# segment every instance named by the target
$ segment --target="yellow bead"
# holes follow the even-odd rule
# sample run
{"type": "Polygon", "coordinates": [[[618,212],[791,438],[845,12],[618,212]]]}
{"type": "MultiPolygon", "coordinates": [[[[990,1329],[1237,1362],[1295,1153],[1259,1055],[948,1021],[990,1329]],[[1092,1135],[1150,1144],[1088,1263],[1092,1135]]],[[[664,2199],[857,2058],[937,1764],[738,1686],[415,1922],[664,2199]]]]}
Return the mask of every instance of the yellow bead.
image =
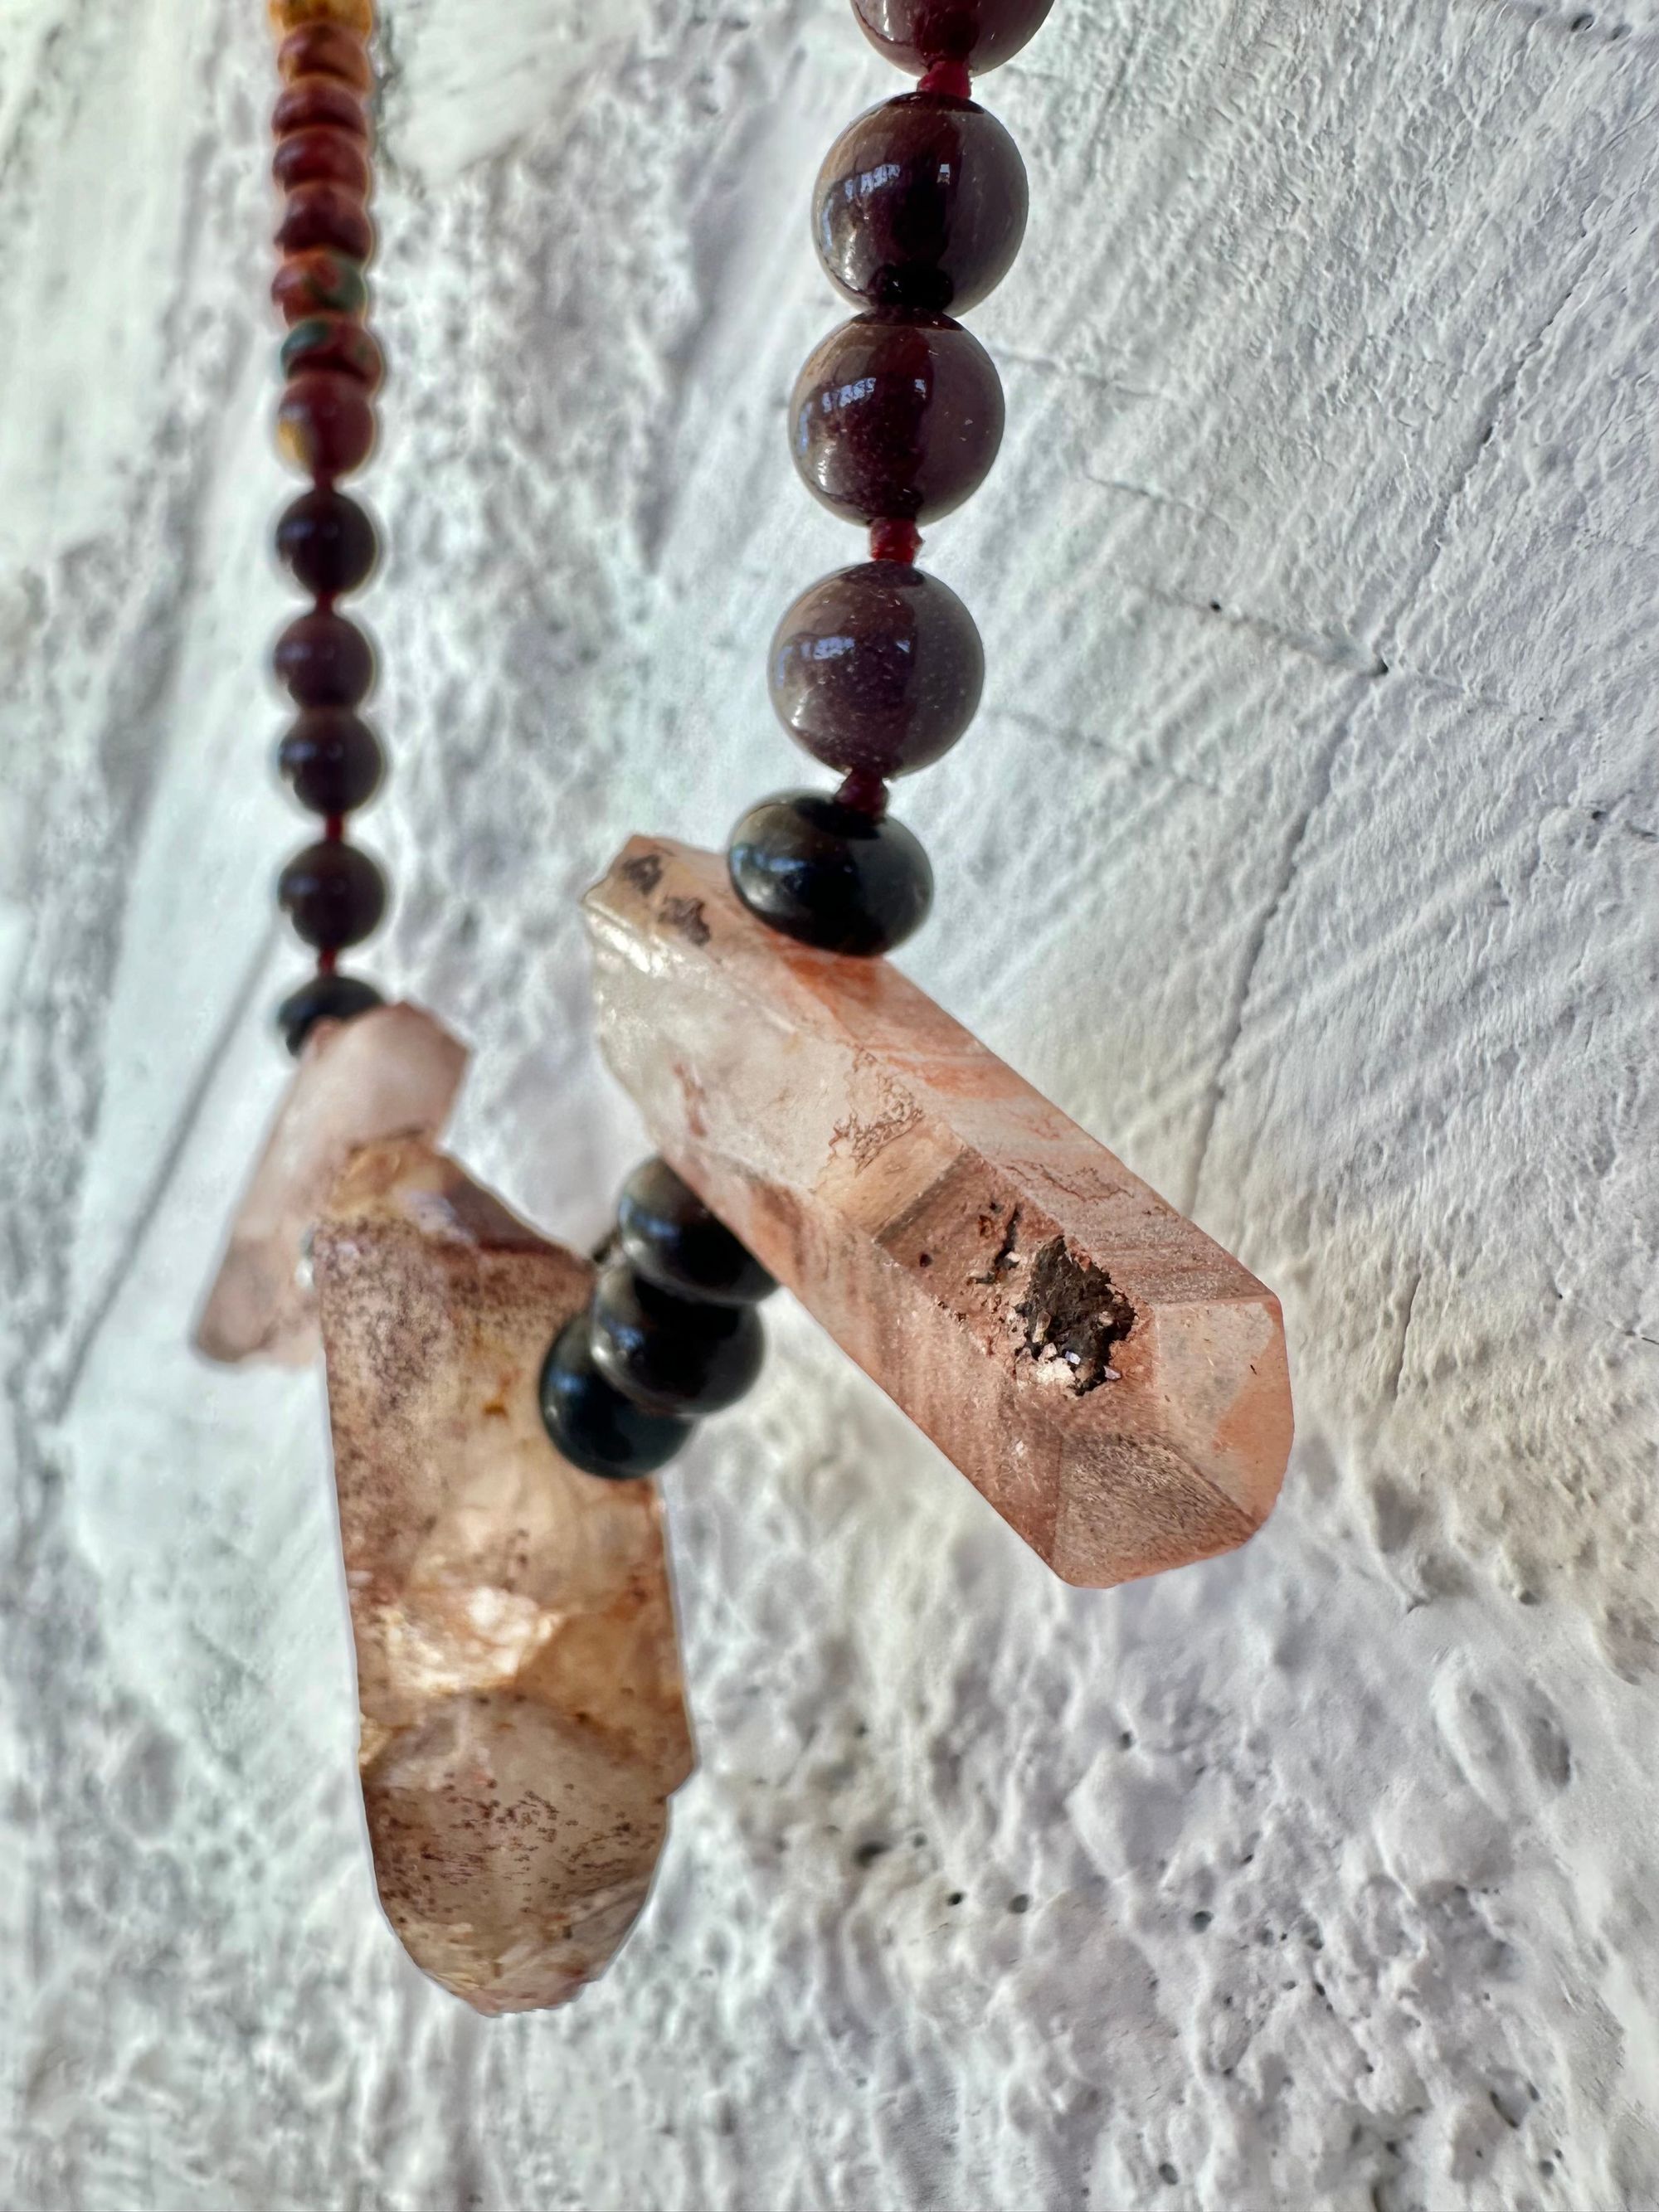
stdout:
{"type": "Polygon", "coordinates": [[[270,13],[274,29],[280,37],[309,24],[325,23],[338,26],[367,39],[374,29],[374,0],[270,0],[270,13]]]}

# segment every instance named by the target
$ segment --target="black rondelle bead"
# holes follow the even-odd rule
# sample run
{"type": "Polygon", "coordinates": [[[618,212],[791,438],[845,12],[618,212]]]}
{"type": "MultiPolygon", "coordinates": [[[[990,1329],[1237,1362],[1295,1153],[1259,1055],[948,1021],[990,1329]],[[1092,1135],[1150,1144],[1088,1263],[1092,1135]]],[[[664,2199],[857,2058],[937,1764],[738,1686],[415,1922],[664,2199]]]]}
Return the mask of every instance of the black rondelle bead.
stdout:
{"type": "Polygon", "coordinates": [[[658,1157],[643,1164],[627,1179],[619,1202],[617,1228],[622,1252],[637,1272],[663,1289],[719,1303],[738,1304],[759,1302],[777,1288],[775,1279],[703,1203],[667,1163],[658,1157]]]}
{"type": "Polygon", "coordinates": [[[649,1413],[692,1417],[715,1413],[734,1403],[752,1386],[763,1361],[764,1332],[751,1306],[714,1304],[678,1296],[642,1278],[624,1262],[607,1267],[599,1278],[590,1311],[589,1328],[593,1362],[611,1384],[649,1413]]]}
{"type": "Polygon", "coordinates": [[[285,510],[276,528],[277,554],[305,590],[320,598],[332,598],[357,590],[374,572],[379,550],[372,519],[357,502],[337,489],[319,487],[301,495],[285,510]]]}
{"type": "Polygon", "coordinates": [[[728,853],[730,876],[738,896],[757,918],[782,933],[823,951],[863,957],[882,954],[901,945],[922,924],[932,905],[933,874],[924,850],[913,834],[888,815],[878,818],[819,793],[799,792],[765,800],[745,815],[732,835],[728,853]]]}
{"type": "Polygon", "coordinates": [[[384,754],[374,731],[351,709],[342,708],[316,708],[301,714],[280,742],[277,766],[301,806],[325,817],[346,815],[367,805],[379,788],[384,771],[384,754]]]}
{"type": "Polygon", "coordinates": [[[358,848],[328,839],[313,844],[292,857],[278,878],[277,899],[301,939],[319,951],[333,951],[356,945],[371,935],[383,917],[386,902],[386,884],[377,864],[358,848]]]}
{"type": "Polygon", "coordinates": [[[283,1000],[276,1012],[276,1024],[289,1053],[297,1057],[315,1025],[322,1020],[347,1021],[384,1004],[382,994],[368,981],[343,974],[313,975],[283,1000]]]}
{"type": "Polygon", "coordinates": [[[696,1425],[690,1420],[647,1412],[614,1389],[597,1368],[592,1358],[588,1318],[585,1312],[568,1323],[552,1346],[540,1380],[540,1403],[543,1419],[554,1445],[571,1464],[589,1474],[612,1480],[647,1476],[667,1462],[690,1438],[696,1425]]]}

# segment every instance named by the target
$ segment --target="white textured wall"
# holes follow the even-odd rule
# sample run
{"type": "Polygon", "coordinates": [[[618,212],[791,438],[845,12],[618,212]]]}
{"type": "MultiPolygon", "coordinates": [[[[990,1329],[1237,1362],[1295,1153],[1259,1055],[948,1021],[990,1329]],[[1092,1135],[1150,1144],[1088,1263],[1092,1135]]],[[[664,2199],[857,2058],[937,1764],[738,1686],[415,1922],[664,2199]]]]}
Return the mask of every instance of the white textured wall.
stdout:
{"type": "MultiPolygon", "coordinates": [[[[616,1973],[566,2017],[482,2025],[417,1979],[376,1917],[353,1803],[351,1699],[315,1382],[206,1373],[181,1346],[227,1203],[284,1077],[263,1022],[297,962],[272,925],[268,879],[302,830],[270,781],[260,650],[287,600],[263,550],[276,505],[263,133],[270,56],[257,0],[8,0],[0,9],[0,656],[3,656],[4,1322],[12,1373],[0,1848],[7,2212],[1620,2212],[1659,2200],[1659,1595],[1650,1434],[1659,1343],[1654,1012],[1659,909],[1656,616],[1659,11],[1466,0],[1063,0],[1027,57],[985,85],[1032,169],[1029,249],[975,323],[1004,368],[1011,435],[988,488],[928,544],[982,623],[992,672],[979,726],[903,803],[939,863],[939,907],[905,962],[925,985],[1282,1291],[1302,1436],[1279,1515],[1243,1556],[1110,1595],[1063,1590],[796,1311],[779,1313],[767,1381],[672,1476],[674,1529],[702,1755],[652,1912],[616,1973]]],[[[539,1222],[590,1237],[637,1139],[593,1059],[574,896],[629,829],[719,839],[744,802],[799,773],[764,702],[763,647],[787,596],[858,546],[796,488],[781,435],[793,367],[835,315],[803,220],[815,161],[842,119],[895,88],[835,0],[732,10],[538,0],[392,0],[378,315],[397,368],[374,488],[393,550],[373,600],[397,779],[368,829],[401,893],[373,970],[433,1003],[477,1046],[459,1146],[539,1222]]]]}

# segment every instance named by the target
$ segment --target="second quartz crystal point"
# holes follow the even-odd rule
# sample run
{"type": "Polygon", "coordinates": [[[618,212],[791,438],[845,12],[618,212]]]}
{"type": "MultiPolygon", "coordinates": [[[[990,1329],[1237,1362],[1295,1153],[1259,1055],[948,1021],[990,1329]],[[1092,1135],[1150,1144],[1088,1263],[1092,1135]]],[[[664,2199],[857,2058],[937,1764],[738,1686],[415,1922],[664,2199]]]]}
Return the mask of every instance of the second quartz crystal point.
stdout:
{"type": "Polygon", "coordinates": [[[737,902],[720,859],[665,840],[635,839],[586,900],[604,1050],[671,1164],[1063,1578],[1107,1585],[1223,1552],[1250,1536],[1273,1504],[1286,1462],[1292,1423],[1282,1321],[1272,1293],[887,963],[817,952],[769,929],[737,902]]]}
{"type": "Polygon", "coordinates": [[[538,1237],[429,1145],[405,1140],[359,1152],[337,1188],[313,1241],[343,1545],[357,1657],[364,1799],[381,1904],[416,1964],[483,2013],[556,2006],[605,1968],[644,1903],[665,1836],[668,1798],[693,1765],[659,1504],[652,1482],[611,1483],[574,1470],[551,1447],[538,1411],[539,1372],[550,1343],[591,1291],[590,1265],[538,1237]]]}

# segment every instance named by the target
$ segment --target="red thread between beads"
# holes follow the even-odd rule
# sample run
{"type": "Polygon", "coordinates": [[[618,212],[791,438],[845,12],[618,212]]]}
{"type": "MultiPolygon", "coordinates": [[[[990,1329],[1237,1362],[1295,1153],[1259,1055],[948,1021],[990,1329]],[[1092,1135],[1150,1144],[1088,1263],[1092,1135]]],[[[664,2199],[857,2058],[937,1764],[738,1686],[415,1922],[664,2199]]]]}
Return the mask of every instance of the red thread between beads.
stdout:
{"type": "Polygon", "coordinates": [[[317,973],[320,975],[331,975],[336,972],[338,957],[337,950],[325,949],[319,951],[317,961],[317,973]]]}
{"type": "Polygon", "coordinates": [[[942,59],[933,63],[920,80],[919,89],[925,93],[933,93],[963,99],[970,97],[971,81],[969,68],[960,60],[942,59]]]}
{"type": "Polygon", "coordinates": [[[345,832],[345,820],[343,815],[334,814],[325,817],[324,833],[325,841],[332,842],[343,842],[345,832]]]}
{"type": "Polygon", "coordinates": [[[903,518],[878,520],[870,526],[869,548],[872,560],[913,563],[922,543],[921,534],[914,522],[903,518]]]}
{"type": "Polygon", "coordinates": [[[868,770],[854,769],[848,774],[835,794],[837,803],[878,821],[885,815],[888,803],[888,791],[882,778],[868,770]]]}

